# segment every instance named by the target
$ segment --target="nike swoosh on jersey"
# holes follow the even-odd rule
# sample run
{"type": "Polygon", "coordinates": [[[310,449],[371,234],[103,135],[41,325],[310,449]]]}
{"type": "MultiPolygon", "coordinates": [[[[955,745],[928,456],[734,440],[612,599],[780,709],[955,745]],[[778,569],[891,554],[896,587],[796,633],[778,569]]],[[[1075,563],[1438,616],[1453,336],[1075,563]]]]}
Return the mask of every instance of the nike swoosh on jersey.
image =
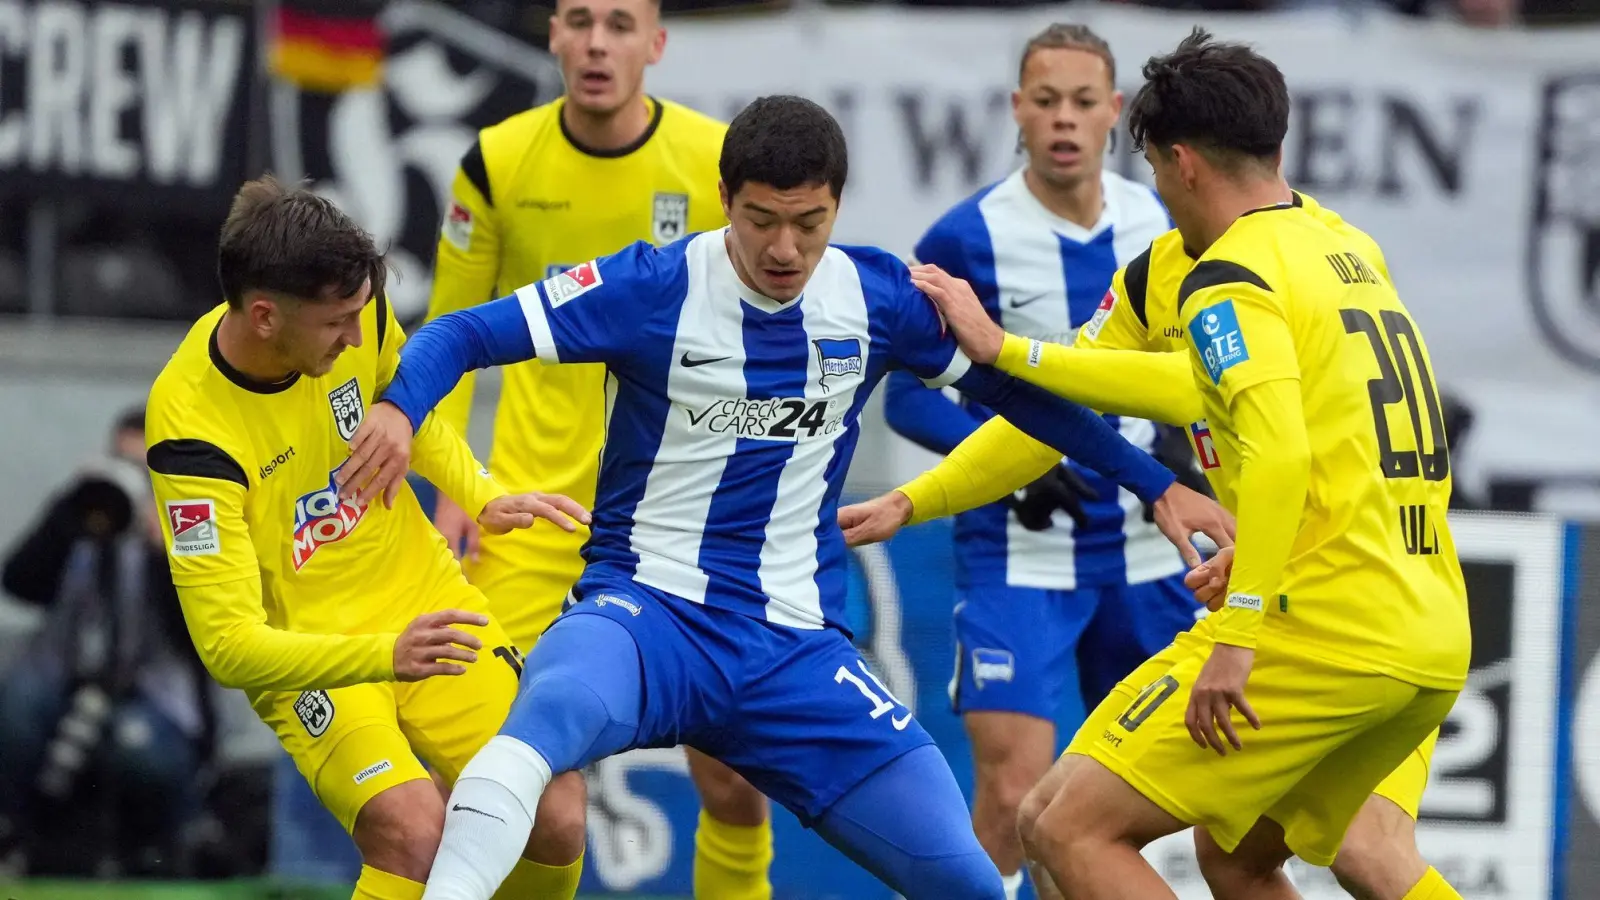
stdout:
{"type": "Polygon", "coordinates": [[[680,357],[680,364],[687,368],[691,368],[722,361],[729,359],[731,357],[718,357],[699,359],[692,359],[687,351],[680,357]]]}
{"type": "Polygon", "coordinates": [[[1039,300],[1045,299],[1051,295],[1048,294],[1040,294],[1025,298],[1019,298],[1013,297],[1008,304],[1008,308],[1013,309],[1019,309],[1029,305],[1039,300]]]}
{"type": "Polygon", "coordinates": [[[903,717],[891,717],[893,727],[898,731],[903,731],[907,726],[912,718],[912,714],[908,712],[903,717]]]}

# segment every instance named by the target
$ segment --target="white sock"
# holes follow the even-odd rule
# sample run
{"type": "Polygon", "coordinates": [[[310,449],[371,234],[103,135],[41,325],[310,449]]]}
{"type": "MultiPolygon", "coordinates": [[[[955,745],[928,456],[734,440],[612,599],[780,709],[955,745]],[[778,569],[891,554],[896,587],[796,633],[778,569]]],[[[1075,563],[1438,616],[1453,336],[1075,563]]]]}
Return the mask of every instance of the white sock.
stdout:
{"type": "Polygon", "coordinates": [[[548,762],[527,744],[504,735],[496,735],[466,764],[449,798],[443,835],[422,900],[489,900],[515,866],[529,838],[538,802],[552,776],[548,762]]]}
{"type": "Polygon", "coordinates": [[[1021,869],[1010,875],[1002,875],[1002,884],[1004,889],[1006,900],[1017,900],[1024,881],[1024,873],[1021,869]]]}

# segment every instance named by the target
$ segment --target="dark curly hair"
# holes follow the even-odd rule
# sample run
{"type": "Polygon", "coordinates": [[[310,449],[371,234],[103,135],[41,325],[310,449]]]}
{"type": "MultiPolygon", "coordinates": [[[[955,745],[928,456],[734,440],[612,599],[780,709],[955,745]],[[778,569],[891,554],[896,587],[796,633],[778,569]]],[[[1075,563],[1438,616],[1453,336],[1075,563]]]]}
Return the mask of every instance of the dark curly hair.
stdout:
{"type": "Polygon", "coordinates": [[[843,131],[832,115],[814,102],[794,95],[774,95],[757,99],[742,110],[729,125],[723,142],[718,171],[730,197],[748,182],[770,185],[782,191],[805,185],[826,184],[837,201],[842,194],[848,171],[847,150],[843,131]]]}
{"type": "Polygon", "coordinates": [[[234,198],[219,240],[218,273],[224,297],[232,308],[240,308],[247,292],[266,291],[305,301],[342,299],[353,295],[370,278],[372,297],[383,294],[387,271],[384,254],[375,247],[372,237],[327,199],[302,186],[288,187],[270,175],[245,183],[234,198]]]}
{"type": "Polygon", "coordinates": [[[1141,70],[1146,80],[1129,105],[1126,121],[1137,152],[1149,144],[1163,150],[1182,143],[1205,154],[1214,162],[1227,166],[1248,160],[1267,161],[1277,157],[1287,132],[1290,101],[1283,75],[1275,64],[1244,44],[1216,42],[1211,34],[1197,26],[1172,53],[1151,58],[1141,70]]]}

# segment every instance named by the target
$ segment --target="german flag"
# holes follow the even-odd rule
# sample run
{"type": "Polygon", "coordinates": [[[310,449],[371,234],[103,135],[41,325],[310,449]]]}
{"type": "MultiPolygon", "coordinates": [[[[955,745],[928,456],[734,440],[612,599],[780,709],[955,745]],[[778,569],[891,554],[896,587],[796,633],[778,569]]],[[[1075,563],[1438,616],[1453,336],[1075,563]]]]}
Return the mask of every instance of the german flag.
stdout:
{"type": "Polygon", "coordinates": [[[270,63],[272,73],[306,90],[330,93],[376,85],[381,79],[384,54],[384,37],[378,21],[382,0],[280,0],[272,11],[270,63]]]}

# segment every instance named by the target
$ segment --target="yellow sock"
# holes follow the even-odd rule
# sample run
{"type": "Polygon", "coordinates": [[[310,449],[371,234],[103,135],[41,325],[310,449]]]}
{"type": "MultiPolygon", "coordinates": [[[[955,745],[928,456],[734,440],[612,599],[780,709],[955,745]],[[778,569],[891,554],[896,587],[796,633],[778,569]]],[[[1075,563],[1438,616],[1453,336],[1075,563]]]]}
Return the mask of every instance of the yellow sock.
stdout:
{"type": "Polygon", "coordinates": [[[495,900],[575,900],[583,868],[583,857],[581,853],[577,860],[567,866],[547,866],[524,858],[520,859],[494,896],[495,900]]]}
{"type": "Polygon", "coordinates": [[[352,900],[420,900],[424,893],[425,885],[396,875],[363,865],[352,895],[352,900]]]}
{"type": "Polygon", "coordinates": [[[1403,900],[1463,900],[1462,895],[1451,886],[1436,869],[1430,866],[1419,882],[1408,891],[1403,900]]]}
{"type": "Polygon", "coordinates": [[[767,871],[773,859],[773,837],[770,819],[755,827],[736,826],[721,822],[701,810],[695,839],[696,851],[693,869],[693,889],[696,900],[770,900],[773,894],[767,871]]]}

